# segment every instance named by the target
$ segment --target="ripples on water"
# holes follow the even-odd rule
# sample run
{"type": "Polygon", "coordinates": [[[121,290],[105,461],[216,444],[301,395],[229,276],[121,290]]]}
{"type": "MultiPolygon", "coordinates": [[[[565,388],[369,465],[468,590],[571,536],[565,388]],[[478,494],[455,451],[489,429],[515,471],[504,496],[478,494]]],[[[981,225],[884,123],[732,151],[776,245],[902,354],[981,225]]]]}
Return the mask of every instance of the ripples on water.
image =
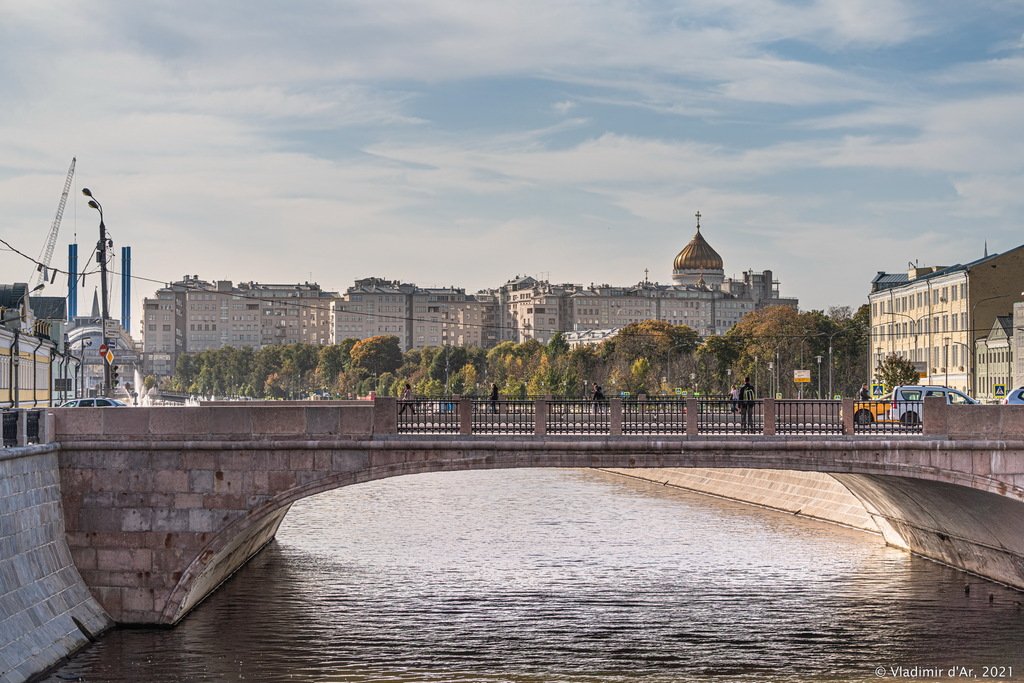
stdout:
{"type": "Polygon", "coordinates": [[[1024,677],[1022,594],[883,546],[879,537],[594,471],[538,469],[427,474],[379,481],[323,494],[293,506],[275,541],[173,630],[117,630],[49,676],[48,681],[325,681],[681,681],[710,678],[725,681],[875,680],[875,667],[1010,665],[1024,677]]]}

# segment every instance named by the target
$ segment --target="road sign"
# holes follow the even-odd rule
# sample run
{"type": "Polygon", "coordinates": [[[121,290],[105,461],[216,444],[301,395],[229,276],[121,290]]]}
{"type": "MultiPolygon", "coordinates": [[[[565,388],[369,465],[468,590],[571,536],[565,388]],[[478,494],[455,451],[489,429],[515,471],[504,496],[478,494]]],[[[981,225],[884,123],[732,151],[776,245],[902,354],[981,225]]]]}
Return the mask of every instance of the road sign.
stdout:
{"type": "Polygon", "coordinates": [[[117,336],[120,326],[119,322],[116,320],[106,320],[104,323],[104,337],[113,337],[117,336]]]}
{"type": "Polygon", "coordinates": [[[994,387],[993,393],[995,398],[1004,398],[1006,395],[1006,389],[1005,385],[997,384],[994,387]]]}
{"type": "Polygon", "coordinates": [[[810,370],[793,370],[794,382],[799,383],[807,383],[811,382],[811,375],[810,370]]]}
{"type": "Polygon", "coordinates": [[[872,384],[871,392],[871,396],[877,398],[881,398],[884,394],[884,386],[881,384],[872,384]]]}
{"type": "Polygon", "coordinates": [[[108,350],[106,351],[105,357],[108,364],[109,364],[113,363],[114,359],[114,355],[112,351],[108,350]]]}
{"type": "Polygon", "coordinates": [[[680,396],[684,395],[684,391],[681,387],[677,387],[673,389],[675,394],[680,396]]]}
{"type": "Polygon", "coordinates": [[[105,344],[101,344],[98,350],[99,356],[103,357],[107,354],[108,350],[108,346],[104,343],[105,344]]]}

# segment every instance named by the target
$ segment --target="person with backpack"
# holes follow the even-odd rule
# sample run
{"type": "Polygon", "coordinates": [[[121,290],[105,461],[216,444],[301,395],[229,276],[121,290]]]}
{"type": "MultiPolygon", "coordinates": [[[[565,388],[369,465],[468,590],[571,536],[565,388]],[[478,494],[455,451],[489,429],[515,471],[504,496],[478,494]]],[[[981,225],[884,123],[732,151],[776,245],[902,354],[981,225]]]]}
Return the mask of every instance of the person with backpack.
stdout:
{"type": "Polygon", "coordinates": [[[755,430],[754,417],[754,410],[756,399],[756,393],[754,387],[751,385],[749,377],[745,377],[744,383],[739,389],[739,406],[741,417],[741,429],[743,433],[753,433],[755,430]]]}

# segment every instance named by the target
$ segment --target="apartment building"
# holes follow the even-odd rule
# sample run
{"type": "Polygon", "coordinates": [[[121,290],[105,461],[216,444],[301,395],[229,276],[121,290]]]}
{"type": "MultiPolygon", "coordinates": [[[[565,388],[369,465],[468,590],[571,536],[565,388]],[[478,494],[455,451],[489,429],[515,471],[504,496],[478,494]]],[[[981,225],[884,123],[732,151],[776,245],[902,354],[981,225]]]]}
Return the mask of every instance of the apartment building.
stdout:
{"type": "Polygon", "coordinates": [[[331,332],[331,302],[337,298],[337,293],[324,291],[316,283],[274,284],[244,282],[236,285],[226,280],[211,282],[187,275],[180,280],[162,288],[143,302],[143,364],[145,372],[161,376],[172,374],[178,355],[218,349],[226,346],[260,348],[270,345],[299,343],[328,344],[331,332]]]}
{"type": "Polygon", "coordinates": [[[1024,244],[1001,254],[986,255],[972,262],[950,266],[921,266],[911,263],[906,272],[896,273],[879,272],[872,281],[869,295],[871,330],[871,372],[887,355],[898,354],[916,364],[923,383],[943,384],[977,396],[979,340],[987,338],[996,324],[998,316],[1011,314],[1015,302],[1024,300],[1024,244]]]}

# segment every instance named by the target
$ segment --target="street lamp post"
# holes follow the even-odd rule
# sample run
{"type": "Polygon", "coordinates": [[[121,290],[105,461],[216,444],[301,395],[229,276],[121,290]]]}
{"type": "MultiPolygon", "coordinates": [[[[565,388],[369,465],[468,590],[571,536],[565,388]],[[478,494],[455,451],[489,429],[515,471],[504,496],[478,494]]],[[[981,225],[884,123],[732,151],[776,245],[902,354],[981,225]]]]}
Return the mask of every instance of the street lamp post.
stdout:
{"type": "Polygon", "coordinates": [[[948,381],[949,353],[950,337],[944,337],[944,351],[943,355],[944,371],[944,386],[948,386],[948,381]]]}
{"type": "Polygon", "coordinates": [[[816,355],[815,357],[817,364],[818,368],[817,373],[817,397],[820,401],[821,397],[821,367],[822,355],[816,355]]]}
{"type": "MultiPolygon", "coordinates": [[[[105,346],[110,343],[106,335],[106,322],[108,318],[107,254],[107,249],[111,246],[106,234],[103,210],[101,205],[88,188],[83,188],[82,193],[89,198],[88,206],[97,210],[100,216],[99,229],[99,238],[96,249],[96,259],[100,267],[101,287],[101,338],[105,346]]],[[[110,363],[104,354],[103,396],[111,396],[111,368],[110,363]]]]}

